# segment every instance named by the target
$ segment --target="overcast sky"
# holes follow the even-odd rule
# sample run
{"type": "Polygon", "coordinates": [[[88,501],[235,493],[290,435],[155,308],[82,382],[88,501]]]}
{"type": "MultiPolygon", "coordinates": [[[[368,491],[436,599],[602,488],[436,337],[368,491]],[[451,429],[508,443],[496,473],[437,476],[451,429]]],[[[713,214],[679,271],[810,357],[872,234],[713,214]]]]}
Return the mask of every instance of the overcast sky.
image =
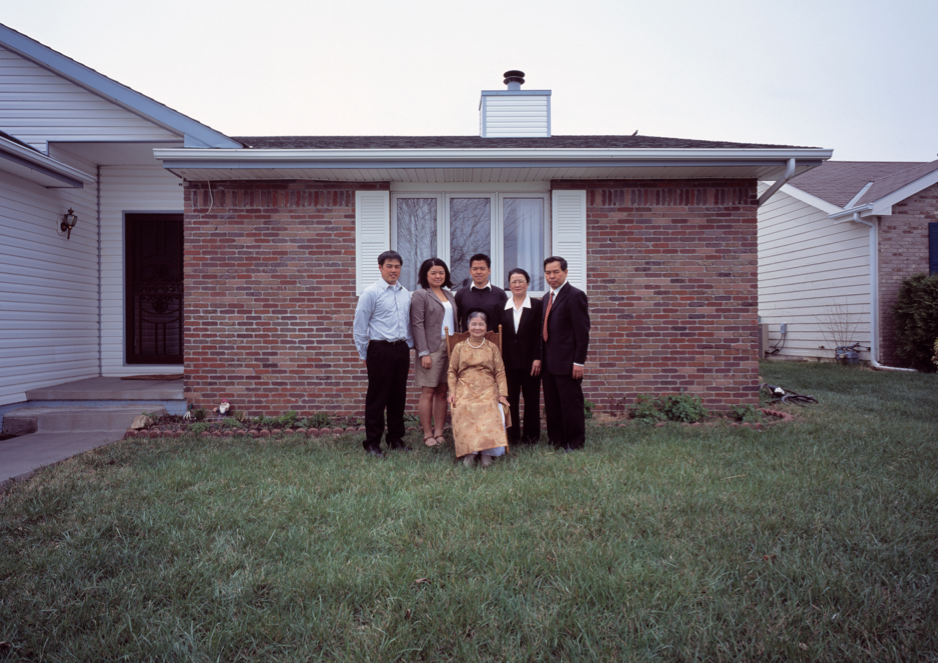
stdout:
{"type": "Polygon", "coordinates": [[[477,0],[460,4],[426,0],[318,2],[314,0],[3,0],[0,21],[52,48],[227,135],[477,135],[479,91],[503,88],[502,72],[517,68],[526,72],[526,89],[551,89],[553,134],[632,134],[832,148],[836,160],[932,161],[938,153],[938,0],[791,0],[784,2],[744,0],[598,0],[554,1],[477,0]]]}

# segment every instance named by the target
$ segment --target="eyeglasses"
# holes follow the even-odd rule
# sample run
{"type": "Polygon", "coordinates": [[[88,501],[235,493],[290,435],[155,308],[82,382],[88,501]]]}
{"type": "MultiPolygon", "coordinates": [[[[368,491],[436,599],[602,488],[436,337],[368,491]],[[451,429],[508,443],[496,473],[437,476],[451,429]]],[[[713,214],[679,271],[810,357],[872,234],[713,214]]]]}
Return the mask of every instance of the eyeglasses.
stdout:
{"type": "Polygon", "coordinates": [[[510,280],[510,285],[525,285],[527,282],[523,280],[512,280],[511,282],[510,280]]]}

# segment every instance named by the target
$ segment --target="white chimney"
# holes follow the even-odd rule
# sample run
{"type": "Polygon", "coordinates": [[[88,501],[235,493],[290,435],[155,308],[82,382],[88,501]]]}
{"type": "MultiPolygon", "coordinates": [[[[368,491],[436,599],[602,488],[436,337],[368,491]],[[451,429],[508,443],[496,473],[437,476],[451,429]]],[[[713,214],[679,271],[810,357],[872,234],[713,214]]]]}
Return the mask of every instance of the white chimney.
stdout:
{"type": "Polygon", "coordinates": [[[480,102],[480,137],[551,137],[550,116],[550,90],[521,90],[521,86],[524,82],[524,71],[512,70],[504,73],[504,82],[507,86],[507,90],[482,90],[480,102]]]}

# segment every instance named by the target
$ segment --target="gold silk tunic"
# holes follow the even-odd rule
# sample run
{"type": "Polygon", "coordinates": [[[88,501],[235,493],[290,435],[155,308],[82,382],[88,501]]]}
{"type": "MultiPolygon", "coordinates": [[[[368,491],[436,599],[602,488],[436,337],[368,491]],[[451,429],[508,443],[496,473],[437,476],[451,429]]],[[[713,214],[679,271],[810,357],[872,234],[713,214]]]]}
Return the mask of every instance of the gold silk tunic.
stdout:
{"type": "Polygon", "coordinates": [[[455,444],[455,453],[458,457],[488,449],[507,446],[505,426],[510,426],[510,414],[506,406],[504,424],[498,406],[498,396],[507,396],[507,380],[502,358],[496,345],[487,340],[483,340],[483,346],[477,349],[469,346],[469,342],[478,343],[470,339],[457,344],[452,352],[448,372],[449,393],[454,395],[455,401],[451,409],[455,444]]]}

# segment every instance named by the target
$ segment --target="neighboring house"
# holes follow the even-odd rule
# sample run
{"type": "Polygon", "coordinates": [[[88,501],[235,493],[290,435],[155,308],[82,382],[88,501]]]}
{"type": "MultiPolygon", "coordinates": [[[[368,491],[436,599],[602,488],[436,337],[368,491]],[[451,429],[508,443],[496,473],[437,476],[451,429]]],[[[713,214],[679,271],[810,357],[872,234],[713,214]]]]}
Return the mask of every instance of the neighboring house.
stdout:
{"type": "Polygon", "coordinates": [[[185,371],[186,396],[203,406],[224,398],[250,413],[277,413],[283,410],[361,412],[366,378],[351,341],[351,324],[358,292],[378,278],[376,257],[390,246],[405,255],[405,282],[412,286],[419,261],[436,254],[451,264],[457,284],[467,278],[467,256],[481,250],[493,256],[493,282],[502,285],[509,267],[522,266],[533,275],[532,292],[543,292],[542,258],[554,253],[570,261],[570,280],[589,294],[593,324],[585,393],[600,409],[614,410],[642,395],[686,390],[716,409],[757,401],[757,183],[815,168],[832,154],[824,149],[634,136],[551,136],[550,90],[522,90],[520,72],[509,72],[508,89],[481,92],[479,136],[409,137],[226,137],[0,25],[0,129],[6,132],[0,233],[13,241],[0,243],[0,367],[0,405],[21,400],[26,389],[98,375],[185,371]],[[69,241],[56,228],[70,207],[80,217],[69,241]],[[178,312],[181,299],[185,315],[180,332],[178,312]]]}
{"type": "Polygon", "coordinates": [[[920,272],[938,273],[938,160],[927,163],[897,162],[827,162],[785,184],[759,210],[759,313],[762,323],[770,326],[769,350],[778,347],[778,356],[824,359],[834,358],[834,345],[860,343],[860,359],[879,365],[903,367],[902,361],[896,356],[892,312],[902,280],[920,272]]]}

